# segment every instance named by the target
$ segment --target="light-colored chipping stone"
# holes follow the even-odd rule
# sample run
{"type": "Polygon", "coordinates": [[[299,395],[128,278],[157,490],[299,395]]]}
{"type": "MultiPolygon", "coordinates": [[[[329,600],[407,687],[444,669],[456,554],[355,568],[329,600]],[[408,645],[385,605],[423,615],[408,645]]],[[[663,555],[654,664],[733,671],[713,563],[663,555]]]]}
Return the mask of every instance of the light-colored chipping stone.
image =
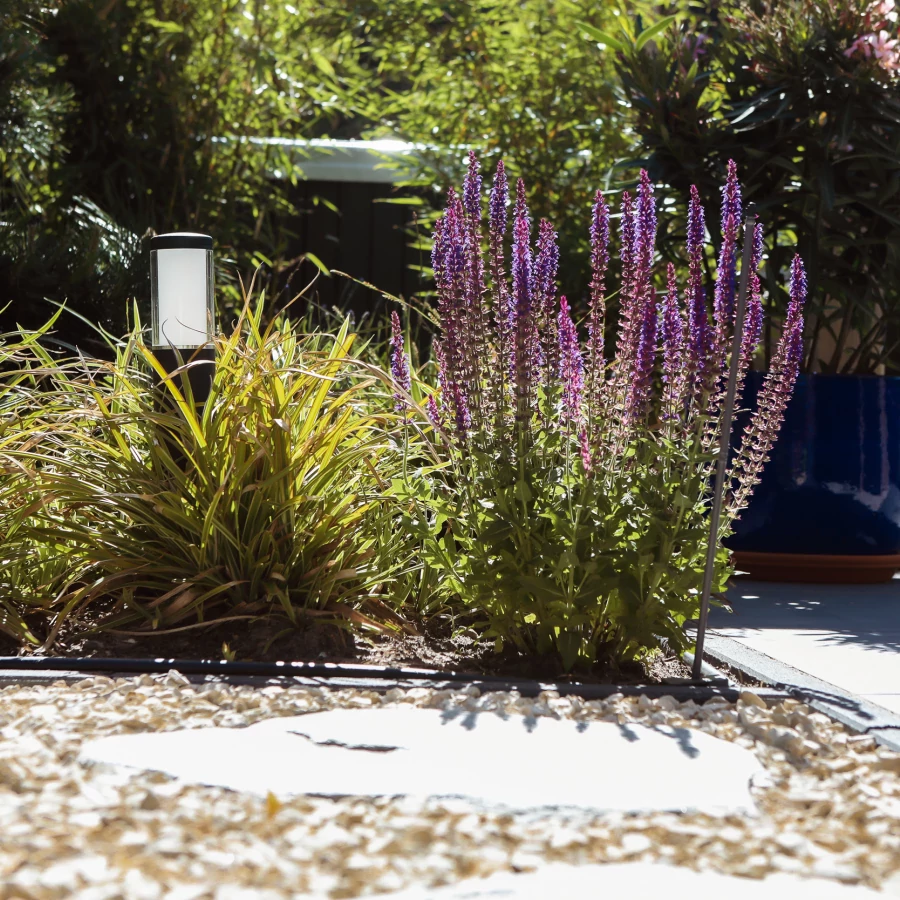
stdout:
{"type": "MultiPolygon", "coordinates": [[[[287,686],[263,690],[214,684],[189,686],[146,675],[140,679],[93,678],[74,684],[6,686],[0,695],[0,900],[101,900],[132,897],[159,886],[161,898],[213,900],[229,889],[238,897],[352,897],[411,888],[423,890],[528,864],[663,861],[675,866],[759,879],[779,873],[828,876],[827,885],[883,887],[886,896],[900,896],[900,756],[878,749],[870,736],[856,736],[795,700],[760,706],[728,702],[662,704],[623,696],[567,704],[553,693],[532,699],[498,692],[452,691],[390,694],[287,686]],[[760,816],[704,814],[563,812],[516,814],[478,809],[463,800],[287,797],[274,791],[274,800],[212,787],[186,786],[155,772],[120,772],[100,766],[85,768],[77,759],[86,741],[104,736],[215,727],[243,727],[265,719],[351,707],[370,708],[400,704],[435,709],[529,714],[564,720],[691,728],[750,749],[766,771],[752,789],[760,816]],[[79,879],[77,888],[42,886],[41,874],[60,863],[79,879]],[[801,756],[773,744],[784,734],[775,729],[792,729],[804,742],[801,756]],[[125,878],[132,869],[143,877],[126,889],[125,878]],[[583,841],[554,838],[571,832],[584,836],[583,841]]],[[[749,881],[759,896],[826,896],[795,887],[780,895],[768,882],[749,881]]]]}
{"type": "Polygon", "coordinates": [[[483,879],[471,879],[455,885],[427,889],[415,888],[388,895],[384,900],[525,900],[544,900],[548,897],[664,897],[668,900],[693,900],[697,898],[726,897],[730,900],[757,900],[761,896],[784,897],[813,897],[817,900],[876,900],[881,894],[865,887],[851,887],[819,879],[808,879],[789,874],[768,875],[757,881],[711,872],[651,863],[625,863],[619,864],[577,866],[552,864],[524,874],[502,872],[483,879]]]}

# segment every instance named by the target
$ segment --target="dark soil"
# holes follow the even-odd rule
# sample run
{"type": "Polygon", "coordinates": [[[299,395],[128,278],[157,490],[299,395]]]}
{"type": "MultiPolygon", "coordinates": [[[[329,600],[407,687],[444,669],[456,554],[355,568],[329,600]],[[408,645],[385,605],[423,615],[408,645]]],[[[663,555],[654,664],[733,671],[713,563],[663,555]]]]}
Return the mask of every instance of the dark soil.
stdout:
{"type": "MultiPolygon", "coordinates": [[[[492,645],[476,643],[473,633],[444,624],[432,624],[423,634],[381,634],[363,638],[337,626],[317,622],[295,628],[283,620],[263,620],[226,623],[157,635],[139,636],[102,632],[90,635],[61,634],[50,653],[55,656],[70,657],[153,659],[230,659],[261,662],[294,661],[346,663],[426,669],[544,680],[610,684],[662,683],[668,679],[690,678],[690,669],[674,655],[659,653],[646,663],[626,664],[620,667],[597,664],[590,670],[569,674],[564,673],[557,657],[525,658],[511,651],[496,654],[492,645]]],[[[11,655],[30,653],[0,636],[0,654],[11,655]]]]}

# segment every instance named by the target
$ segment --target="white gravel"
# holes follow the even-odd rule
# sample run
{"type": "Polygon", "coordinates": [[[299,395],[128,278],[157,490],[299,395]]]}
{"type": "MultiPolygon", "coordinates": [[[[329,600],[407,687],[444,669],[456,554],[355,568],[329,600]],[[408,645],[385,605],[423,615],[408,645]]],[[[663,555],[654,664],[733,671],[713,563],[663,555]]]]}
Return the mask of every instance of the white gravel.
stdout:
{"type": "Polygon", "coordinates": [[[88,898],[258,900],[305,895],[347,897],[438,884],[501,870],[529,870],[549,861],[592,863],[653,860],[757,878],[776,872],[812,875],[881,888],[889,895],[900,896],[900,755],[878,748],[870,737],[852,735],[823,715],[790,700],[769,708],[749,692],[737,705],[715,700],[702,705],[616,696],[603,701],[582,701],[546,693],[534,701],[514,694],[416,689],[386,693],[271,687],[260,689],[209,684],[193,687],[181,675],[116,680],[96,678],[69,685],[11,686],[0,689],[0,899],[88,898]],[[221,789],[182,785],[158,774],[85,767],[76,760],[84,740],[105,735],[209,726],[239,727],[267,718],[340,707],[401,703],[697,728],[754,750],[771,778],[754,790],[761,817],[655,814],[512,815],[477,812],[462,802],[255,797],[221,789]]]}

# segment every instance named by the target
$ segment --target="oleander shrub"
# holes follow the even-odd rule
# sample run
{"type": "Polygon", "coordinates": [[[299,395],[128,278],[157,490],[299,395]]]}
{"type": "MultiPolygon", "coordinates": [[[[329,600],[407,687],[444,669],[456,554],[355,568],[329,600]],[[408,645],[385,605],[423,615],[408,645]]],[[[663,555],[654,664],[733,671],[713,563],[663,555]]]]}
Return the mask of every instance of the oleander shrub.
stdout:
{"type": "MultiPolygon", "coordinates": [[[[615,348],[603,343],[610,247],[610,210],[601,192],[596,195],[590,230],[591,256],[590,311],[582,327],[574,321],[566,297],[557,297],[557,235],[548,220],[532,226],[523,181],[516,184],[510,257],[506,256],[508,186],[502,161],[493,180],[485,235],[479,167],[473,154],[461,195],[450,190],[447,209],[437,224],[432,255],[439,303],[440,337],[434,347],[441,377],[424,405],[434,428],[434,452],[444,463],[410,470],[405,484],[415,506],[407,524],[423,541],[425,558],[457,595],[459,607],[479,620],[484,638],[528,654],[557,654],[565,668],[641,657],[665,638],[675,650],[686,646],[683,624],[697,614],[708,535],[712,470],[721,435],[720,421],[734,325],[738,248],[743,219],[736,168],[731,164],[722,202],[722,238],[709,314],[704,274],[707,252],[704,212],[698,191],[692,191],[688,227],[689,279],[678,285],[674,266],[655,273],[656,199],[646,171],[635,196],[623,194],[620,214],[621,316],[615,348]]],[[[718,539],[722,539],[748,499],[779,428],[796,375],[802,339],[805,274],[799,256],[790,268],[790,309],[770,374],[729,469],[727,502],[718,539]]],[[[742,382],[762,330],[761,225],[754,223],[747,321],[738,361],[742,382]]],[[[413,380],[397,328],[392,365],[397,404],[415,421],[422,407],[410,394],[413,380]]],[[[728,551],[718,544],[714,588],[721,591],[730,571],[728,551]]]]}
{"type": "Polygon", "coordinates": [[[621,98],[634,112],[632,124],[642,149],[642,160],[654,177],[684,196],[692,183],[709,193],[721,181],[730,158],[739,164],[748,200],[756,203],[765,222],[766,263],[761,272],[767,295],[767,320],[777,325],[764,331],[760,356],[765,366],[771,361],[788,303],[782,276],[796,250],[802,254],[808,270],[807,332],[802,370],[810,372],[868,374],[900,371],[900,84],[900,33],[894,0],[727,0],[713,7],[697,5],[678,23],[656,33],[653,41],[641,45],[621,33],[604,39],[603,65],[615,60],[621,98]]]}
{"type": "MultiPolygon", "coordinates": [[[[393,579],[415,567],[413,544],[399,528],[389,482],[400,464],[403,443],[393,438],[397,416],[377,398],[379,380],[353,354],[353,337],[346,322],[336,334],[301,334],[283,317],[261,332],[262,301],[253,311],[247,306],[232,335],[217,337],[213,389],[205,404],[196,405],[184,372],[202,361],[185,358],[183,367],[168,377],[137,331],[115,346],[117,359],[53,358],[42,349],[19,348],[14,366],[0,376],[15,419],[0,435],[0,523],[5,529],[0,603],[22,614],[30,604],[46,610],[41,640],[49,645],[63,626],[151,633],[221,621],[276,616],[289,628],[310,620],[369,625],[392,615],[382,600],[393,579]],[[56,549],[53,602],[47,607],[48,585],[21,584],[22,548],[28,545],[56,549]]],[[[5,628],[14,637],[25,638],[19,623],[5,628]]]]}

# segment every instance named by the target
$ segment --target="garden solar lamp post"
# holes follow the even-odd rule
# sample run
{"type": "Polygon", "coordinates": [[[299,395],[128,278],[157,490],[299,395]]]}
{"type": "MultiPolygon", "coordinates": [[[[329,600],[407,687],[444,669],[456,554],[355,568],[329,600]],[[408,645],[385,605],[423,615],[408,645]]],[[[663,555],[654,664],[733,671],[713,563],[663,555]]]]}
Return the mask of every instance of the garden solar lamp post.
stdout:
{"type": "Polygon", "coordinates": [[[720,442],[710,516],[710,526],[707,553],[701,597],[701,605],[691,677],[696,681],[702,680],[702,659],[707,626],[716,552],[718,548],[719,530],[722,508],[724,503],[725,478],[730,447],[730,439],[737,388],[738,372],[746,312],[756,214],[754,206],[750,204],[745,212],[743,254],[735,314],[735,320],[730,365],[720,427],[720,442]]]}
{"type": "Polygon", "coordinates": [[[202,404],[210,393],[214,368],[214,348],[212,344],[214,324],[214,288],[213,243],[211,236],[195,233],[182,232],[157,235],[150,242],[152,345],[153,353],[168,374],[182,368],[182,386],[187,378],[195,403],[202,404]]]}

